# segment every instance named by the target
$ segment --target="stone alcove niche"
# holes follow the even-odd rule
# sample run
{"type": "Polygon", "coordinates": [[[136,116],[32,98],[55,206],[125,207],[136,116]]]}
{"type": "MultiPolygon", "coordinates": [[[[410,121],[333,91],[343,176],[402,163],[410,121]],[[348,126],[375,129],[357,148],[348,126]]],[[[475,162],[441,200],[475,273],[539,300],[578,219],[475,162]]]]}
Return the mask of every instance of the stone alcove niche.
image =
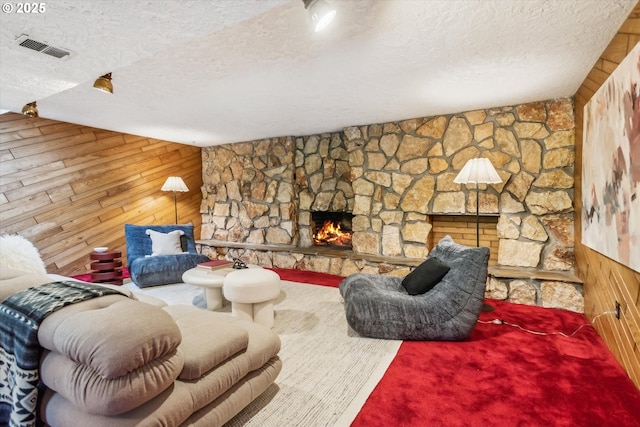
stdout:
{"type": "MultiPolygon", "coordinates": [[[[449,235],[457,242],[469,246],[476,246],[476,215],[429,214],[428,220],[432,227],[428,237],[427,246],[431,248],[444,236],[449,235]]],[[[499,214],[483,214],[478,217],[479,238],[480,246],[486,246],[490,248],[490,255],[489,264],[493,265],[497,264],[499,244],[499,239],[497,233],[497,226],[499,218],[499,214]]]]}

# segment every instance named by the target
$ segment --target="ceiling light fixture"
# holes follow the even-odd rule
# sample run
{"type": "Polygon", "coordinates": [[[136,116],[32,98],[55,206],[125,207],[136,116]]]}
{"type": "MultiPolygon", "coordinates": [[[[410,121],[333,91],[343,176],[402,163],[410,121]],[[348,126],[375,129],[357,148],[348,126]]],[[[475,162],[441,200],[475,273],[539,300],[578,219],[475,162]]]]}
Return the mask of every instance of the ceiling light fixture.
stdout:
{"type": "Polygon", "coordinates": [[[323,0],[303,0],[304,5],[308,12],[313,24],[315,32],[318,32],[325,28],[334,18],[336,14],[336,10],[325,1],[323,0]]]}
{"type": "Polygon", "coordinates": [[[34,102],[28,103],[22,108],[22,114],[28,116],[28,117],[37,118],[39,117],[39,113],[37,108],[36,101],[32,101],[34,102]]]}
{"type": "Polygon", "coordinates": [[[113,94],[113,89],[111,73],[108,73],[104,75],[95,80],[93,87],[97,89],[108,93],[113,94]]]}

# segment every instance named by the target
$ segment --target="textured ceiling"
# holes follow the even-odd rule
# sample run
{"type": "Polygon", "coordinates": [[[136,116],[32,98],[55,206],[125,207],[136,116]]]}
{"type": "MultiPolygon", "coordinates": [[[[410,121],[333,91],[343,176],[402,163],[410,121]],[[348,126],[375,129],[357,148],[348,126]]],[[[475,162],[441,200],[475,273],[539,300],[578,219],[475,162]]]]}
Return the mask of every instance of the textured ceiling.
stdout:
{"type": "Polygon", "coordinates": [[[279,136],[332,132],[351,125],[369,124],[572,96],[637,2],[627,0],[327,0],[339,10],[336,19],[322,33],[314,33],[301,0],[214,0],[204,1],[57,0],[45,3],[43,14],[0,13],[0,109],[20,112],[24,104],[36,100],[41,117],[194,145],[205,146],[279,136]],[[74,52],[68,59],[58,59],[17,46],[15,40],[22,35],[74,52]],[[93,80],[108,72],[113,72],[114,95],[104,94],[92,88],[93,80]]]}

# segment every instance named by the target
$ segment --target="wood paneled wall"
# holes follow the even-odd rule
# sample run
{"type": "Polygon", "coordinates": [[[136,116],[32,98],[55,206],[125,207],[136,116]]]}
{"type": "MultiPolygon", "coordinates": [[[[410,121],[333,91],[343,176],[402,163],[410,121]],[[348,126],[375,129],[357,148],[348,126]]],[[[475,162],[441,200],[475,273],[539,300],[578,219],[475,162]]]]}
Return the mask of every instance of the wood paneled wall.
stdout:
{"type": "MultiPolygon", "coordinates": [[[[601,316],[595,323],[595,327],[636,385],[640,389],[640,274],[600,254],[581,244],[582,175],[582,155],[584,106],[629,52],[640,40],[640,4],[638,4],[603,53],[575,95],[576,131],[575,204],[575,248],[577,264],[577,274],[584,281],[585,313],[590,319],[601,313],[614,310],[616,300],[621,304],[621,320],[612,315],[601,316]]],[[[640,217],[631,220],[638,221],[640,217]]]]}
{"type": "Polygon", "coordinates": [[[0,116],[0,233],[19,234],[29,239],[39,250],[49,273],[72,275],[89,271],[89,255],[93,247],[103,246],[122,251],[123,261],[126,255],[124,224],[175,224],[173,193],[160,191],[167,176],[181,176],[191,191],[177,194],[179,223],[193,223],[196,227],[196,239],[200,236],[201,216],[199,210],[202,197],[201,150],[195,147],[40,118],[29,118],[20,114],[8,113],[0,116]]]}

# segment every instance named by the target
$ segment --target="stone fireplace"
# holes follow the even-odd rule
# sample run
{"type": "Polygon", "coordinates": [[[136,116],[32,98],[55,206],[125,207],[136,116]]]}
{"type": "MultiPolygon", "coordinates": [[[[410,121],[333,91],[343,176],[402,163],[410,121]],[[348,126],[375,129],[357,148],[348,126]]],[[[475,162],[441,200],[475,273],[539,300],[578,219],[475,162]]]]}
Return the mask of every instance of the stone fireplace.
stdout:
{"type": "MultiPolygon", "coordinates": [[[[215,257],[233,255],[261,265],[312,270],[344,275],[357,272],[404,275],[421,262],[435,243],[434,236],[447,235],[448,226],[433,230],[434,224],[447,223],[447,217],[464,218],[459,224],[473,224],[471,230],[461,231],[457,239],[471,245],[475,244],[476,187],[454,184],[453,179],[469,158],[480,156],[489,158],[502,178],[503,183],[480,186],[479,209],[481,216],[492,219],[483,223],[491,236],[492,265],[526,270],[571,272],[573,265],[573,196],[574,128],[572,99],[560,99],[542,102],[402,121],[345,128],[342,132],[296,137],[285,137],[203,148],[202,239],[211,240],[208,255],[215,257]],[[352,250],[338,253],[315,246],[313,238],[317,221],[313,216],[320,211],[351,214],[352,250]]],[[[522,294],[540,304],[542,282],[528,280],[522,294]]],[[[489,287],[509,292],[511,280],[497,280],[489,287]]],[[[570,282],[566,292],[577,291],[570,282]]]]}

